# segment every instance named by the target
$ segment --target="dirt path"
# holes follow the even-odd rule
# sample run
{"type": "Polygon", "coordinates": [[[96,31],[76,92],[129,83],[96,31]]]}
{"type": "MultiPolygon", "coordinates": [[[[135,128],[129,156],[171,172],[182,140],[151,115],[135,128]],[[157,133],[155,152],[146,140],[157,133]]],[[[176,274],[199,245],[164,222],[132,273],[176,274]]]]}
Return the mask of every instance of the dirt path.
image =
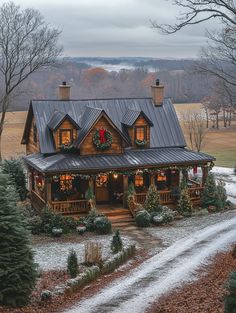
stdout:
{"type": "Polygon", "coordinates": [[[68,313],[84,313],[117,312],[142,313],[159,297],[182,283],[194,279],[194,274],[192,273],[211,257],[218,252],[226,249],[235,241],[236,231],[236,216],[230,219],[204,228],[200,231],[196,231],[172,244],[171,246],[154,256],[130,273],[129,277],[118,280],[107,286],[99,293],[88,299],[84,299],[71,309],[63,312],[68,313]]]}

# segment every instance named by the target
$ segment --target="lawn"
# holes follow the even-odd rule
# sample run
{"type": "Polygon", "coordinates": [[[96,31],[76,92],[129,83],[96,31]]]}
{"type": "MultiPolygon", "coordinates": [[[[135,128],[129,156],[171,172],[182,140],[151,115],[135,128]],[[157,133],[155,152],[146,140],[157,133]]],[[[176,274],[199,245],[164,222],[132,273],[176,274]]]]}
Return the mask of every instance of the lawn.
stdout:
{"type": "MultiPolygon", "coordinates": [[[[229,129],[225,129],[222,127],[218,130],[214,129],[210,129],[206,136],[205,143],[203,150],[205,152],[215,156],[217,158],[216,165],[219,166],[230,167],[234,167],[236,163],[236,121],[233,122],[234,126],[229,129]]],[[[2,144],[3,148],[3,158],[8,158],[18,156],[25,154],[25,146],[20,144],[23,132],[25,120],[26,120],[26,112],[22,111],[17,112],[11,112],[7,113],[5,126],[3,134],[3,140],[2,144]]],[[[201,103],[190,103],[188,104],[176,104],[175,107],[178,115],[181,116],[182,113],[188,111],[201,111],[201,103]]]]}

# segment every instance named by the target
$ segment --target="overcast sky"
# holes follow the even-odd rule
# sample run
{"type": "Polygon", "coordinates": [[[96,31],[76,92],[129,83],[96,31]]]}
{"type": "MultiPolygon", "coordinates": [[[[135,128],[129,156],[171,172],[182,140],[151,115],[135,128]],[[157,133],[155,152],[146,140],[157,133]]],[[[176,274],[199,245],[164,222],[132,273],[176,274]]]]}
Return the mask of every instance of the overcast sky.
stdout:
{"type": "MultiPolygon", "coordinates": [[[[154,20],[163,23],[170,23],[175,21],[175,17],[179,10],[171,4],[171,0],[168,1],[164,0],[15,0],[14,2],[24,8],[31,7],[39,10],[45,18],[46,22],[56,26],[62,30],[61,43],[63,44],[65,56],[143,56],[162,58],[195,58],[199,53],[200,47],[206,44],[205,32],[206,27],[215,27],[214,23],[199,25],[196,27],[187,28],[174,35],[166,36],[160,34],[151,28],[150,20],[154,20]]],[[[0,0],[0,4],[6,1],[0,0]]]]}

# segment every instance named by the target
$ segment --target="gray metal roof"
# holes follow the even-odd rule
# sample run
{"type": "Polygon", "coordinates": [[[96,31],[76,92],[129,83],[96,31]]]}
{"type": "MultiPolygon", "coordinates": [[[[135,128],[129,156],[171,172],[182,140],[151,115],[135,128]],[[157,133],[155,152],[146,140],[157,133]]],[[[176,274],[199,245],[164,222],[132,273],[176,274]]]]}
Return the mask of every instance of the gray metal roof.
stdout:
{"type": "Polygon", "coordinates": [[[130,149],[126,149],[124,154],[118,155],[106,155],[84,156],[69,154],[57,154],[50,156],[45,156],[41,154],[34,154],[24,157],[25,162],[30,166],[42,172],[46,172],[50,173],[72,171],[76,172],[91,171],[101,171],[113,170],[123,168],[135,169],[136,168],[143,168],[147,166],[161,167],[166,165],[197,164],[216,160],[213,157],[206,154],[189,150],[182,148],[174,147],[176,148],[159,148],[134,150],[130,149]]]}
{"type": "Polygon", "coordinates": [[[144,117],[150,125],[150,126],[154,126],[153,125],[152,121],[148,118],[144,112],[140,110],[135,110],[128,108],[125,113],[123,117],[122,122],[123,124],[129,127],[133,126],[133,125],[136,121],[140,115],[144,117]]]}
{"type": "MultiPolygon", "coordinates": [[[[103,110],[118,129],[127,137],[127,132],[125,132],[122,122],[126,112],[127,108],[136,111],[143,111],[144,113],[153,124],[150,135],[150,147],[184,147],[186,144],[174,107],[170,99],[164,99],[163,106],[155,106],[151,98],[139,99],[124,99],[107,99],[85,100],[71,100],[67,101],[55,100],[34,100],[31,102],[33,112],[35,119],[39,137],[39,143],[42,154],[50,154],[55,153],[55,149],[52,134],[47,125],[54,111],[56,110],[69,115],[78,125],[81,125],[82,117],[87,107],[103,110]]],[[[22,142],[27,142],[27,131],[25,131],[22,142]]],[[[31,108],[30,108],[28,117],[31,118],[31,108]]],[[[30,123],[28,120],[26,124],[28,128],[30,123]]],[[[87,123],[91,120],[88,118],[87,123]]],[[[92,113],[90,111],[92,120],[92,113]]]]}
{"type": "Polygon", "coordinates": [[[76,128],[79,128],[79,126],[67,113],[58,111],[59,110],[55,110],[52,114],[47,124],[48,127],[52,130],[56,130],[65,119],[69,119],[76,128]]]}

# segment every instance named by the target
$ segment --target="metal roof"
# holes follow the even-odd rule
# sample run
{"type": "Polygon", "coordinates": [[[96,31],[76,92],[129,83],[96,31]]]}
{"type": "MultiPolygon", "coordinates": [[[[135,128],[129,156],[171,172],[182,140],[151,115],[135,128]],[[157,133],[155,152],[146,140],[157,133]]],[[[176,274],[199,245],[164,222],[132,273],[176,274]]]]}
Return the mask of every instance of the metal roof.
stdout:
{"type": "MultiPolygon", "coordinates": [[[[150,147],[184,147],[186,144],[174,107],[170,99],[164,99],[163,106],[155,106],[151,98],[137,99],[121,99],[107,99],[85,100],[71,100],[67,101],[55,100],[33,100],[31,103],[32,109],[30,108],[22,142],[27,143],[28,129],[31,122],[32,114],[34,115],[39,137],[39,144],[42,154],[52,154],[56,152],[51,131],[47,125],[54,111],[56,110],[69,115],[74,120],[77,125],[81,125],[82,117],[87,109],[87,107],[93,108],[97,110],[104,110],[104,111],[116,127],[127,137],[127,133],[124,129],[122,122],[126,112],[127,108],[136,111],[142,111],[153,124],[150,130],[150,147]]],[[[90,123],[90,118],[88,118],[87,123],[90,123]]],[[[91,111],[91,119],[93,119],[91,111]]]]}
{"type": "Polygon", "coordinates": [[[49,156],[45,156],[42,154],[34,154],[24,157],[25,162],[30,166],[42,172],[46,172],[50,173],[72,171],[76,172],[91,171],[104,171],[125,168],[133,169],[138,168],[143,168],[147,166],[162,167],[160,166],[170,165],[193,164],[214,161],[213,157],[203,153],[191,151],[184,148],[174,147],[170,148],[164,148],[142,149],[139,150],[135,149],[126,149],[124,154],[116,155],[105,155],[83,156],[72,154],[57,154],[49,156]]]}
{"type": "Polygon", "coordinates": [[[123,124],[129,127],[133,126],[134,122],[135,123],[139,116],[143,116],[146,120],[150,126],[154,126],[153,125],[152,121],[148,118],[144,112],[140,110],[136,110],[130,109],[128,108],[125,113],[123,117],[122,122],[123,124]]]}
{"type": "Polygon", "coordinates": [[[55,110],[51,116],[47,124],[47,125],[50,129],[54,131],[58,129],[58,127],[62,124],[63,120],[64,122],[67,118],[77,129],[80,128],[79,126],[67,113],[58,111],[59,110],[55,110]]]}

